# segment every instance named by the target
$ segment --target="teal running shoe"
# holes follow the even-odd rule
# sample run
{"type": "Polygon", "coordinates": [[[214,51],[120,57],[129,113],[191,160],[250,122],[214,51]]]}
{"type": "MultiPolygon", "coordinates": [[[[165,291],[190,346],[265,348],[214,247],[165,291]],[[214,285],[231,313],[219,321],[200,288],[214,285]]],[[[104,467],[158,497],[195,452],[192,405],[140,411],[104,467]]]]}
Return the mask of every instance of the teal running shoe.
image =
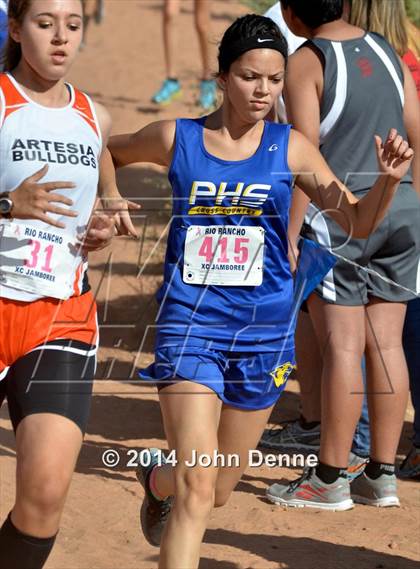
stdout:
{"type": "Polygon", "coordinates": [[[152,98],[152,102],[161,105],[167,105],[172,101],[178,98],[182,95],[181,87],[179,81],[175,79],[166,79],[163,83],[159,90],[154,94],[152,98]]]}
{"type": "Polygon", "coordinates": [[[347,479],[351,482],[356,478],[361,475],[369,461],[368,458],[361,457],[357,455],[350,451],[347,472],[347,479]]]}
{"type": "Polygon", "coordinates": [[[212,80],[202,80],[200,83],[200,88],[199,105],[205,110],[209,110],[216,106],[217,100],[217,88],[216,81],[212,80]]]}

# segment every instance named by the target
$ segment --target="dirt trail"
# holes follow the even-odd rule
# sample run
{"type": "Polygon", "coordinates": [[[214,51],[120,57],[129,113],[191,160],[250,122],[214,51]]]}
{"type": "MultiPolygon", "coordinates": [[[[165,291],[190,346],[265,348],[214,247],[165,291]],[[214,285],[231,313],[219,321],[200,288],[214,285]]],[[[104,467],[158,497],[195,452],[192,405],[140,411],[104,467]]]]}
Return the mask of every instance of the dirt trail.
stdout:
{"type": "MultiPolygon", "coordinates": [[[[169,190],[165,175],[158,168],[127,168],[118,175],[123,194],[139,199],[143,207],[136,220],[143,237],[139,243],[123,238],[116,240],[111,249],[91,256],[90,280],[98,298],[101,327],[101,347],[91,420],[66,507],[57,544],[47,565],[48,569],[150,569],[156,566],[157,550],[147,544],[139,531],[138,512],[142,491],[134,476],[134,469],[126,466],[131,457],[129,450],[164,445],[158,401],[153,389],[139,384],[135,378],[134,367],[152,362],[152,325],[156,311],[153,297],[161,280],[165,230],[170,214],[169,190]],[[105,468],[101,459],[102,453],[111,447],[119,452],[121,460],[117,468],[105,468]]],[[[214,512],[202,549],[202,569],[379,569],[418,569],[419,485],[412,482],[400,483],[401,508],[382,511],[360,505],[350,512],[284,511],[264,501],[264,490],[271,482],[295,478],[298,471],[282,468],[249,468],[228,506],[214,512]]],[[[104,25],[90,29],[88,43],[72,72],[71,81],[108,107],[114,122],[114,133],[132,130],[155,119],[196,115],[198,110],[194,103],[199,75],[198,46],[192,23],[192,1],[183,0],[179,26],[179,74],[184,86],[185,99],[159,111],[148,101],[164,74],[160,26],[160,0],[107,0],[104,25]]],[[[14,503],[14,439],[5,405],[0,414],[0,515],[3,520],[14,503]]],[[[235,0],[213,0],[214,51],[222,32],[235,17],[247,11],[235,0]]],[[[298,398],[295,381],[290,386],[273,414],[273,422],[295,417],[298,412],[298,398]]],[[[407,450],[412,417],[409,409],[401,451],[407,450]]]]}

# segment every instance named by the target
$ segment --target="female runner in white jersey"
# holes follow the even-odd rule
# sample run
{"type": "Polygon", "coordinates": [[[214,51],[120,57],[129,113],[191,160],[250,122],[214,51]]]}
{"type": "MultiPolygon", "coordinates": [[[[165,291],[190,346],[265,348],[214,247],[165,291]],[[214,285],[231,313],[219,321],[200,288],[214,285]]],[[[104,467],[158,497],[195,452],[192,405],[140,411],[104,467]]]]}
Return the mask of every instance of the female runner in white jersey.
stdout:
{"type": "Polygon", "coordinates": [[[54,543],[67,493],[80,449],[89,413],[97,343],[96,307],[85,278],[86,271],[85,252],[98,246],[110,227],[107,216],[98,216],[95,230],[86,230],[96,198],[100,155],[110,129],[110,117],[105,109],[65,82],[64,78],[75,59],[82,37],[83,10],[80,0],[9,0],[9,33],[5,70],[0,76],[0,277],[0,393],[8,399],[9,410],[16,435],[16,500],[11,512],[0,529],[0,567],[4,569],[37,569],[42,568],[54,543]],[[87,232],[89,239],[81,251],[80,235],[87,232]]]}
{"type": "MultiPolygon", "coordinates": [[[[159,545],[163,528],[159,562],[160,569],[191,568],[198,567],[201,543],[212,508],[226,503],[248,463],[248,453],[257,443],[277,397],[274,382],[284,383],[290,368],[268,368],[260,363],[269,360],[268,341],[256,348],[251,339],[237,349],[251,321],[236,315],[254,303],[257,312],[266,301],[259,291],[271,283],[266,295],[272,298],[270,328],[282,319],[286,327],[289,314],[282,311],[292,278],[287,260],[287,222],[291,183],[290,171],[297,173],[297,183],[311,199],[325,209],[348,231],[365,238],[384,215],[414,153],[394,130],[384,144],[377,136],[376,145],[380,175],[372,190],[359,202],[331,172],[318,150],[300,134],[285,125],[270,125],[264,120],[282,90],[288,48],[277,27],[267,18],[251,15],[238,19],[225,33],[219,49],[219,84],[225,96],[221,108],[204,119],[154,122],[134,134],[111,137],[108,147],[118,168],[136,162],[153,162],[167,167],[174,191],[174,215],[169,236],[162,300],[158,325],[158,343],[155,366],[148,372],[160,382],[159,394],[165,432],[177,465],[159,464],[157,453],[151,452],[152,467],[141,468],[140,475],[146,491],[140,518],[145,536],[151,544],[159,545]],[[242,284],[235,286],[222,274],[228,253],[238,272],[249,252],[245,243],[261,239],[253,236],[264,223],[265,227],[264,274],[260,285],[247,287],[242,277],[229,276],[242,284]],[[225,229],[245,235],[234,242],[235,253],[225,248],[228,237],[219,239],[223,244],[217,264],[208,239],[225,229]],[[218,467],[214,460],[209,466],[191,466],[193,455],[213,457],[215,451],[226,456],[232,454],[239,457],[239,465],[218,467]],[[200,256],[208,258],[202,284],[197,283],[197,260],[200,256]],[[217,347],[231,323],[231,346],[226,352],[217,347]],[[214,327],[202,341],[207,318],[214,327]],[[214,314],[224,319],[222,327],[215,327],[214,314]],[[282,268],[273,263],[280,248],[282,268]],[[270,195],[253,193],[259,183],[259,193],[268,189],[270,195]],[[200,300],[191,308],[191,297],[200,300]],[[195,239],[203,244],[194,250],[195,239]],[[272,203],[281,211],[277,216],[272,203]],[[219,286],[213,281],[225,279],[219,286]],[[232,378],[232,368],[239,373],[232,378]],[[273,226],[280,230],[275,236],[273,226]],[[285,224],[278,223],[281,215],[285,224]]],[[[118,196],[112,163],[108,155],[102,190],[109,196],[118,196]]],[[[261,272],[261,266],[251,266],[248,274],[261,272]]]]}

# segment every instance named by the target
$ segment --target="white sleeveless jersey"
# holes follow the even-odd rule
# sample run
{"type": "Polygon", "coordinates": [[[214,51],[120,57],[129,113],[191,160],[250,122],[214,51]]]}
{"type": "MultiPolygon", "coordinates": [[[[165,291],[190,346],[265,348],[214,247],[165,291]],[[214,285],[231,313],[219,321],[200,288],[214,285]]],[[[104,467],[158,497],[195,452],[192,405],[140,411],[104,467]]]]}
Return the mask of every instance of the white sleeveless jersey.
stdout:
{"type": "MultiPolygon", "coordinates": [[[[21,283],[16,275],[10,275],[9,280],[5,280],[0,272],[0,297],[23,301],[30,301],[49,296],[61,297],[47,292],[49,286],[59,287],[59,278],[66,277],[70,293],[60,298],[80,295],[87,266],[86,260],[72,244],[76,242],[76,236],[85,230],[96,198],[99,173],[99,158],[102,146],[101,134],[94,107],[88,96],[69,85],[70,101],[66,107],[58,108],[45,107],[31,100],[10,74],[2,73],[0,77],[0,192],[13,192],[21,182],[48,164],[48,172],[40,182],[60,181],[73,182],[77,187],[67,190],[53,190],[73,200],[72,209],[78,212],[78,216],[74,218],[49,214],[52,218],[65,224],[64,234],[53,226],[37,220],[14,220],[0,219],[0,236],[17,234],[19,238],[26,237],[27,249],[25,260],[21,263],[26,267],[15,267],[16,273],[30,271],[33,279],[42,283],[34,289],[21,283]],[[60,272],[54,285],[55,274],[51,267],[60,272]],[[73,257],[69,261],[68,252],[71,248],[73,257]]],[[[0,250],[0,270],[5,268],[4,257],[2,261],[0,250]]],[[[58,207],[69,207],[56,202],[58,207]]],[[[4,238],[3,243],[12,242],[4,238]]]]}

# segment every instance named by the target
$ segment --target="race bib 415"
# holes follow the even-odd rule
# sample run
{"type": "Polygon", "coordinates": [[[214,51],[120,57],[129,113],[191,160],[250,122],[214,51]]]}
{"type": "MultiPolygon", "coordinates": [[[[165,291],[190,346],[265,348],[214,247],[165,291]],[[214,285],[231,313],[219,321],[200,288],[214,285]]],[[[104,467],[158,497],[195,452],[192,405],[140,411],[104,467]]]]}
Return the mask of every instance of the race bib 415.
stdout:
{"type": "Polygon", "coordinates": [[[183,279],[185,283],[192,284],[230,286],[258,286],[262,283],[264,254],[264,229],[260,227],[248,226],[229,226],[217,225],[207,226],[193,225],[188,228],[186,237],[184,253],[183,279]]]}

